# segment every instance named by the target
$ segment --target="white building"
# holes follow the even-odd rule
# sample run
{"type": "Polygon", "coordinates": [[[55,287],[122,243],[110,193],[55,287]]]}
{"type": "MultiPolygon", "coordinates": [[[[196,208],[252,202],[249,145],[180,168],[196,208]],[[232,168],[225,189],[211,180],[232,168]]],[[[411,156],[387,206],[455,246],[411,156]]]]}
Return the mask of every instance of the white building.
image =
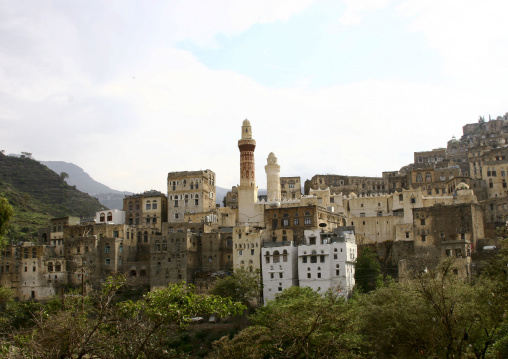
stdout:
{"type": "Polygon", "coordinates": [[[263,295],[264,303],[274,299],[277,294],[292,286],[298,286],[298,250],[293,241],[287,241],[285,242],[265,242],[262,249],[262,267],[263,289],[263,295]]]}
{"type": "Polygon", "coordinates": [[[354,277],[354,268],[357,255],[357,249],[354,232],[354,227],[340,227],[335,229],[333,233],[322,233],[320,229],[312,230],[305,230],[304,234],[305,238],[305,244],[298,247],[298,263],[299,285],[303,287],[309,287],[323,294],[329,289],[339,290],[340,294],[346,296],[350,295],[355,284],[354,277]]]}
{"type": "Polygon", "coordinates": [[[95,223],[100,224],[100,223],[117,224],[125,224],[125,211],[124,211],[116,209],[112,210],[107,210],[96,212],[95,221],[95,223]]]}

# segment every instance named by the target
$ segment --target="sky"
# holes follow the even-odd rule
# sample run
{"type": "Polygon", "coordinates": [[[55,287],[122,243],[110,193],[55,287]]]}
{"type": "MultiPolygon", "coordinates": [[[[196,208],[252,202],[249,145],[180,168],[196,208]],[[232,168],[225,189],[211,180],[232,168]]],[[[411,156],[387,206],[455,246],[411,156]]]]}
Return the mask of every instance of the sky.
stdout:
{"type": "Polygon", "coordinates": [[[461,137],[464,124],[477,122],[479,116],[495,118],[508,112],[508,29],[506,22],[508,2],[500,0],[332,0],[255,0],[183,0],[151,1],[115,0],[51,1],[0,0],[0,148],[7,154],[29,152],[39,161],[67,161],[82,167],[94,179],[114,189],[138,192],[154,189],[167,192],[167,172],[212,169],[216,174],[218,186],[228,188],[239,183],[239,152],[237,146],[243,120],[249,118],[256,141],[256,173],[258,188],[267,188],[264,168],[269,152],[274,152],[281,167],[281,176],[301,176],[302,183],[316,174],[334,174],[356,176],[381,176],[383,171],[397,170],[413,161],[413,152],[445,147],[452,136],[461,137]]]}

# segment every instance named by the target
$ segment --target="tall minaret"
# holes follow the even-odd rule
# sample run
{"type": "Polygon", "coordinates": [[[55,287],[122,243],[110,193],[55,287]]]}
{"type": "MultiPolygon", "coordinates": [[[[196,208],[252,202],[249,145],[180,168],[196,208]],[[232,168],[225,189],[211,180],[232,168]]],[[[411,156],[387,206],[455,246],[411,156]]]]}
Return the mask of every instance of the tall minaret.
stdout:
{"type": "Polygon", "coordinates": [[[252,137],[252,129],[249,120],[246,119],[243,121],[241,138],[238,142],[238,147],[240,151],[240,187],[255,187],[255,164],[254,153],[256,145],[256,141],[252,137]]]}
{"type": "Polygon", "coordinates": [[[265,170],[267,178],[267,195],[268,201],[280,201],[281,196],[280,173],[280,166],[277,162],[277,158],[272,151],[267,158],[267,165],[265,166],[265,170]]]}
{"type": "Polygon", "coordinates": [[[262,219],[256,211],[254,204],[257,202],[257,194],[258,190],[256,186],[255,175],[255,166],[254,151],[256,146],[256,142],[252,137],[252,129],[249,120],[245,119],[242,125],[242,133],[241,138],[238,142],[238,147],[240,151],[240,184],[238,188],[238,222],[243,223],[253,223],[258,222],[262,219]]]}

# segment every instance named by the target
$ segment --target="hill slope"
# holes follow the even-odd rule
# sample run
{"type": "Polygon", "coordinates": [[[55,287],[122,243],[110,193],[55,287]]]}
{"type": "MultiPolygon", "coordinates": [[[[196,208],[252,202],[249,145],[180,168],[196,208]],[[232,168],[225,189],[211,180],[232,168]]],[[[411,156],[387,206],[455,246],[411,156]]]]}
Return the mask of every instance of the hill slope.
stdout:
{"type": "Polygon", "coordinates": [[[0,195],[6,197],[15,210],[15,215],[12,221],[12,227],[8,234],[9,239],[17,240],[28,239],[36,235],[38,227],[49,225],[48,220],[50,218],[69,216],[92,217],[96,214],[94,213],[105,207],[98,200],[68,184],[57,174],[44,165],[32,159],[24,157],[19,158],[4,155],[0,153],[0,195]]]}
{"type": "Polygon", "coordinates": [[[101,204],[112,209],[123,209],[123,198],[127,195],[134,194],[131,192],[115,190],[95,180],[80,167],[74,164],[61,161],[42,161],[40,162],[58,174],[64,172],[70,175],[66,181],[68,184],[76,186],[76,188],[97,198],[101,204]]]}

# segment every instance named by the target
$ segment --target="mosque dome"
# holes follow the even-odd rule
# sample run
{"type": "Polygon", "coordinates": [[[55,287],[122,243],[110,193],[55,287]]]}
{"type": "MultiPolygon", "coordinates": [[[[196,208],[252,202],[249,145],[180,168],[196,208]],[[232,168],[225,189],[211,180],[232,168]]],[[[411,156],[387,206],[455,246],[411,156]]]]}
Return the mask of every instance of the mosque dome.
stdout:
{"type": "Polygon", "coordinates": [[[243,122],[243,126],[251,126],[250,121],[247,119],[246,118],[243,122]]]}

